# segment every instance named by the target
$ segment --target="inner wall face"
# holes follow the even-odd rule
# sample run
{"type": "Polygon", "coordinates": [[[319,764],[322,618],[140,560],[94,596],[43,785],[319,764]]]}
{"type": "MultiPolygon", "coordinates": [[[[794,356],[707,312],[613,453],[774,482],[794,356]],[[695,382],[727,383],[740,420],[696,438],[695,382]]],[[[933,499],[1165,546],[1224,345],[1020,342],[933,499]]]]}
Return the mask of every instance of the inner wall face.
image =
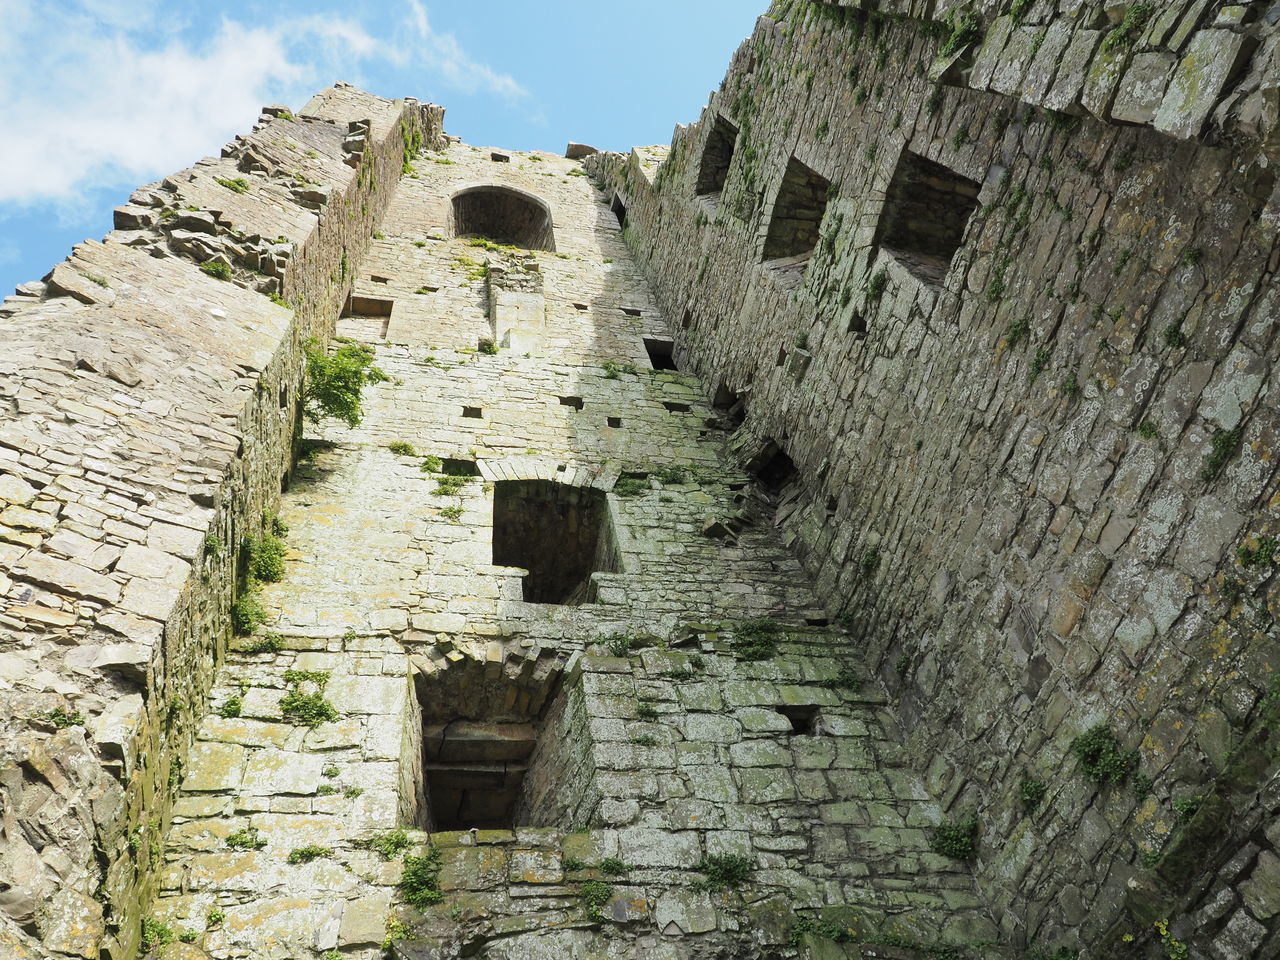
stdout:
{"type": "Polygon", "coordinates": [[[615,572],[618,568],[608,516],[607,498],[602,491],[541,480],[521,480],[496,482],[494,494],[493,561],[496,565],[520,567],[529,571],[523,582],[523,596],[526,602],[573,605],[591,602],[591,574],[595,572],[615,572]]]}

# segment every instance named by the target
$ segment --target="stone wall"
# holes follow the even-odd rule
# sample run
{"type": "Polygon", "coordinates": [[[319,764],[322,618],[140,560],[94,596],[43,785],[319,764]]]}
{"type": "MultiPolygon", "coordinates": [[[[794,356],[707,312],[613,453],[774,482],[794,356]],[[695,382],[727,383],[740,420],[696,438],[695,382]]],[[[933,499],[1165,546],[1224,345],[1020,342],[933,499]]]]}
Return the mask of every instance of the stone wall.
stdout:
{"type": "Polygon", "coordinates": [[[0,370],[6,417],[0,429],[0,543],[4,679],[0,686],[5,722],[3,883],[6,891],[0,944],[37,955],[133,957],[144,911],[154,892],[171,799],[227,637],[241,543],[260,532],[292,467],[305,339],[326,342],[358,261],[404,163],[404,139],[418,130],[429,140],[440,136],[440,109],[382,101],[340,86],[317,97],[301,117],[270,107],[255,132],[228,145],[222,155],[135,192],[104,242],[83,244],[42,282],[24,285],[2,307],[6,351],[0,370]]]}
{"type": "MultiPolygon", "coordinates": [[[[1094,946],[1096,956],[1156,955],[1170,937],[1216,958],[1275,953],[1273,844],[1261,829],[1276,813],[1268,740],[1276,647],[1275,541],[1276,235],[1280,203],[1266,142],[1228,119],[1275,81],[1265,58],[1203,90],[1222,121],[1206,127],[1207,108],[1178,107],[1175,125],[1119,126],[1114,105],[983,80],[1028,61],[1013,48],[1025,32],[1038,57],[1104,29],[1098,5],[1024,5],[1025,27],[990,26],[994,3],[958,41],[927,18],[950,14],[955,4],[880,4],[884,16],[785,1],[760,21],[697,125],[678,128],[672,146],[596,157],[587,166],[627,205],[627,237],[667,315],[680,318],[675,356],[716,394],[746,398],[747,420],[731,442],[745,464],[777,445],[798,465],[800,499],[778,515],[783,538],[802,558],[830,615],[847,625],[888,689],[910,763],[952,815],[975,809],[981,825],[978,884],[1012,946],[1094,946]],[[937,275],[878,241],[894,174],[907,150],[982,187],[959,247],[937,275]],[[797,162],[831,182],[819,242],[798,277],[762,260],[785,170],[797,162]],[[741,131],[719,204],[696,196],[702,153],[719,116],[741,131]],[[1091,782],[1071,754],[1075,737],[1101,724],[1118,736],[1117,786],[1091,782]],[[937,66],[944,46],[973,60],[937,66]],[[1194,138],[1235,137],[1230,151],[1194,138]]],[[[1108,89],[1174,102],[1114,79],[1191,54],[1191,35],[1233,49],[1274,47],[1273,10],[1178,3],[1160,7],[1141,34],[1109,48],[1108,89]]]]}

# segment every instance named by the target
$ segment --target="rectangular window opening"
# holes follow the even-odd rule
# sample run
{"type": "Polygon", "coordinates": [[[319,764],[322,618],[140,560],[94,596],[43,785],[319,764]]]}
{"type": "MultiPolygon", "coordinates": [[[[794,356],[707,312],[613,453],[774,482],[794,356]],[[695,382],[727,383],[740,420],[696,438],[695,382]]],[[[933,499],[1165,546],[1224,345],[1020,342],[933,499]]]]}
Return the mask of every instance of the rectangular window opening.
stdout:
{"type": "Polygon", "coordinates": [[[773,266],[802,272],[819,241],[821,223],[826,212],[830,181],[792,157],[789,161],[775,201],[762,258],[773,266]]]}
{"type": "Polygon", "coordinates": [[[688,404],[669,401],[663,401],[663,406],[668,412],[675,413],[685,413],[690,412],[691,408],[688,404]]]}
{"type": "Polygon", "coordinates": [[[724,189],[736,146],[739,131],[737,127],[722,116],[717,115],[708,136],[702,155],[695,191],[697,195],[716,201],[724,189]]]}
{"type": "Polygon", "coordinates": [[[621,308],[622,314],[632,317],[639,317],[643,314],[640,309],[624,307],[621,308]]]}
{"type": "Polygon", "coordinates": [[[673,354],[674,348],[674,342],[666,339],[650,338],[644,338],[644,344],[653,370],[663,370],[674,371],[678,370],[673,354]]]}
{"type": "Polygon", "coordinates": [[[526,602],[575,606],[595,602],[594,572],[619,572],[618,550],[604,491],[591,487],[579,487],[547,480],[498,481],[494,486],[493,564],[526,569],[522,589],[526,602]]]}
{"type": "Polygon", "coordinates": [[[611,428],[622,428],[622,419],[618,417],[607,417],[607,426],[611,428]]]}
{"type": "Polygon", "coordinates": [[[470,406],[463,406],[462,411],[462,416],[465,418],[471,418],[482,419],[483,415],[482,408],[470,406]]]}
{"type": "Polygon", "coordinates": [[[342,318],[355,317],[359,318],[386,317],[391,317],[395,300],[352,295],[348,299],[342,314],[342,318]]]}
{"type": "Polygon", "coordinates": [[[495,671],[485,657],[463,657],[437,670],[414,672],[414,688],[421,711],[421,784],[416,793],[427,801],[416,825],[431,831],[493,830],[520,827],[566,827],[589,820],[595,797],[585,786],[590,779],[576,778],[584,784],[576,790],[569,773],[584,749],[585,712],[581,698],[564,697],[564,677],[558,661],[538,660],[536,670],[515,670],[511,652],[495,671]]]}
{"type": "Polygon", "coordinates": [[[941,284],[963,239],[970,217],[977,208],[980,184],[942,165],[906,149],[901,156],[886,194],[884,209],[874,242],[891,255],[920,281],[935,285],[941,284]]]}
{"type": "Polygon", "coordinates": [[[584,405],[584,401],[582,397],[576,396],[562,396],[558,398],[560,405],[571,407],[577,410],[582,410],[584,405]]]}

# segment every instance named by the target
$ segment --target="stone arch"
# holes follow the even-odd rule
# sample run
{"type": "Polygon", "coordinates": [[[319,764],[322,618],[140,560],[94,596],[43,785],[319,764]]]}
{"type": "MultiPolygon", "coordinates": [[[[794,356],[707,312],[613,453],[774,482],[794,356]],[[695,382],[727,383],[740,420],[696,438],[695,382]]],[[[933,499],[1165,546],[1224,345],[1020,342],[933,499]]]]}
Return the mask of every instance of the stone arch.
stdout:
{"type": "Polygon", "coordinates": [[[499,243],[510,244],[527,249],[555,250],[554,227],[551,210],[547,203],[535,195],[515,188],[493,184],[480,184],[462,188],[453,194],[451,205],[451,228],[454,237],[480,237],[499,243]]]}

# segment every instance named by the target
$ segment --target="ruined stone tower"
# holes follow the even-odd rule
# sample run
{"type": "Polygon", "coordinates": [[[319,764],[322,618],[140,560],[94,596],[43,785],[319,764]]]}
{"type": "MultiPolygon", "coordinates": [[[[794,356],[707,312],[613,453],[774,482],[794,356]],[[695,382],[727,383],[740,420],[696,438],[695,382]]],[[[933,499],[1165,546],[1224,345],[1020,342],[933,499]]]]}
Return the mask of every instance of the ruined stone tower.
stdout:
{"type": "Polygon", "coordinates": [[[1280,265],[1280,4],[1071,0],[778,0],[739,51],[699,122],[626,157],[573,146],[566,157],[467,147],[444,134],[442,108],[331,87],[296,114],[275,106],[219,156],[136,192],[104,242],[88,244],[0,307],[0,957],[290,960],[852,958],[1214,958],[1280,957],[1280,698],[1277,269],[1280,265]],[[368,383],[344,420],[303,414],[341,408],[318,387],[343,363],[368,383]]]}

